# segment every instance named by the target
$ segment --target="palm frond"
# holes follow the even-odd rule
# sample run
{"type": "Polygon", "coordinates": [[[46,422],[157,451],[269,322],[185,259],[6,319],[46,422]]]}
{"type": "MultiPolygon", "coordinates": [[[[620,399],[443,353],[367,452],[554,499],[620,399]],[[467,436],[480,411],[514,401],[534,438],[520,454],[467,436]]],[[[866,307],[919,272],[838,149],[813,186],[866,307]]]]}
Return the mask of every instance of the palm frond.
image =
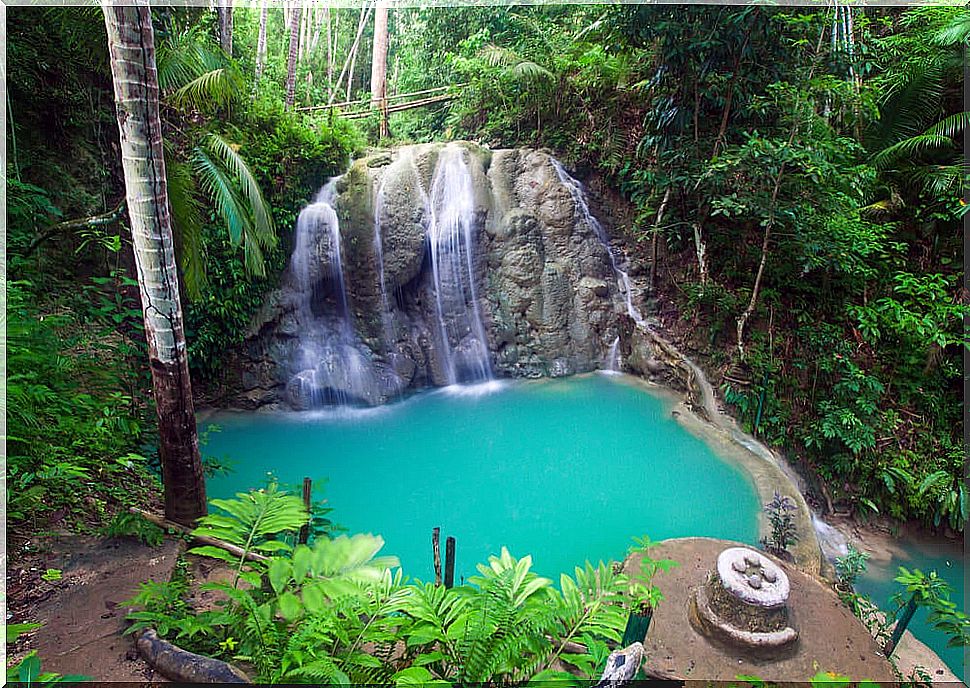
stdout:
{"type": "Polygon", "coordinates": [[[277,238],[270,208],[249,166],[232,145],[219,135],[212,133],[207,136],[206,144],[210,151],[220,159],[232,175],[247,202],[254,221],[250,235],[260,248],[269,248],[276,245],[277,238]]]}
{"type": "Polygon", "coordinates": [[[203,74],[228,66],[228,60],[219,47],[213,43],[210,37],[197,28],[187,32],[174,33],[159,42],[156,53],[156,63],[159,86],[164,93],[177,90],[203,74]]]}
{"type": "Polygon", "coordinates": [[[251,221],[230,179],[220,164],[215,160],[201,146],[193,150],[191,158],[192,168],[198,177],[201,187],[213,203],[218,214],[225,222],[232,243],[238,246],[242,244],[251,221]]]}
{"type": "Polygon", "coordinates": [[[176,256],[187,295],[191,301],[200,297],[207,283],[202,235],[203,227],[202,209],[197,197],[198,190],[189,164],[172,160],[166,150],[166,176],[169,202],[176,245],[176,256]]]}
{"type": "Polygon", "coordinates": [[[212,107],[224,107],[231,103],[240,93],[240,85],[235,71],[224,67],[220,67],[200,74],[172,92],[169,100],[178,107],[192,107],[199,110],[212,107]]]}
{"type": "Polygon", "coordinates": [[[924,133],[927,135],[948,137],[954,140],[970,123],[970,111],[964,111],[948,116],[930,128],[924,133]]]}
{"type": "Polygon", "coordinates": [[[886,169],[901,158],[906,157],[912,157],[928,150],[944,148],[954,145],[952,139],[946,136],[926,134],[921,134],[903,140],[880,151],[872,157],[872,164],[879,169],[886,169]]]}
{"type": "Polygon", "coordinates": [[[959,9],[959,13],[933,37],[932,44],[943,47],[952,47],[970,44],[970,13],[965,6],[959,9]]]}
{"type": "Polygon", "coordinates": [[[548,69],[533,61],[529,60],[513,50],[492,44],[483,47],[479,52],[479,57],[485,61],[489,66],[502,68],[513,77],[521,81],[537,81],[552,80],[554,76],[548,69]]]}

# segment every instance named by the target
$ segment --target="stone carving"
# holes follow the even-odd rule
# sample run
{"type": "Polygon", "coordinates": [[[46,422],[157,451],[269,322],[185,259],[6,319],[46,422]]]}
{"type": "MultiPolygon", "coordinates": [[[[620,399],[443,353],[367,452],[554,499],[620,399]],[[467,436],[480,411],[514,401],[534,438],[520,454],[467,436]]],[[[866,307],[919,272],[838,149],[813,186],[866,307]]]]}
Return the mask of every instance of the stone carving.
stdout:
{"type": "Polygon", "coordinates": [[[781,568],[762,553],[743,547],[733,547],[722,551],[704,586],[697,589],[691,597],[691,621],[700,633],[739,648],[765,655],[779,654],[797,641],[798,633],[789,623],[788,599],[790,592],[790,584],[787,576],[781,568]]]}

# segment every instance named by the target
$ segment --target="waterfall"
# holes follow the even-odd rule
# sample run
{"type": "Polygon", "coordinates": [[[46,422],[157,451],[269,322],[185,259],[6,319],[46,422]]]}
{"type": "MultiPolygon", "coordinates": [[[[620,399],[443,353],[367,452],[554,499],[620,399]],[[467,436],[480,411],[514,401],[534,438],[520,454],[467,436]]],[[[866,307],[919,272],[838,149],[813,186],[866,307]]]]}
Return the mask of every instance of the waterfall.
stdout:
{"type": "Polygon", "coordinates": [[[487,340],[480,310],[474,275],[474,254],[476,222],[473,179],[462,148],[448,144],[440,153],[431,186],[430,205],[431,216],[428,230],[440,353],[444,374],[449,385],[465,382],[478,382],[493,379],[487,340]]]}
{"type": "Polygon", "coordinates": [[[621,372],[620,364],[621,364],[619,351],[620,337],[617,336],[609,348],[605,362],[605,367],[602,372],[610,374],[616,374],[621,372]]]}
{"type": "Polygon", "coordinates": [[[568,190],[581,217],[594,233],[606,250],[613,271],[622,283],[627,313],[636,323],[640,324],[645,320],[633,303],[633,297],[631,281],[627,271],[621,268],[609,242],[609,239],[602,225],[592,213],[582,184],[566,172],[559,160],[551,159],[560,181],[568,190]]]}
{"type": "Polygon", "coordinates": [[[356,337],[349,306],[342,262],[340,225],[335,208],[336,200],[336,178],[329,181],[318,193],[314,201],[303,209],[298,217],[291,267],[294,280],[299,339],[291,396],[297,398],[300,406],[308,407],[330,402],[344,404],[364,398],[368,388],[369,363],[356,347],[356,337]],[[331,316],[323,306],[325,299],[318,284],[322,281],[328,288],[327,293],[333,297],[336,313],[331,316]]]}

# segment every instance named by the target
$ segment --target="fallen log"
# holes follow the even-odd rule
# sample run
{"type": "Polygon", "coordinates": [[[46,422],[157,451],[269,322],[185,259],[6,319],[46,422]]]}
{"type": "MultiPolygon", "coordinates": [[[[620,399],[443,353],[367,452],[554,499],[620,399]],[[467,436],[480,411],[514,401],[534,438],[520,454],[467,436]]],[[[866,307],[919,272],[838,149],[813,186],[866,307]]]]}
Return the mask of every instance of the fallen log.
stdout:
{"type": "Polygon", "coordinates": [[[159,637],[154,629],[146,629],[135,643],[140,654],[152,668],[170,680],[179,683],[217,683],[248,684],[252,682],[244,672],[225,662],[186,651],[159,637]]]}
{"type": "Polygon", "coordinates": [[[244,550],[238,546],[209,536],[193,535],[192,529],[147,511],[134,507],[130,507],[129,512],[140,516],[162,528],[175,530],[191,537],[200,543],[217,547],[237,556],[250,561],[268,561],[267,557],[258,553],[244,550]]]}

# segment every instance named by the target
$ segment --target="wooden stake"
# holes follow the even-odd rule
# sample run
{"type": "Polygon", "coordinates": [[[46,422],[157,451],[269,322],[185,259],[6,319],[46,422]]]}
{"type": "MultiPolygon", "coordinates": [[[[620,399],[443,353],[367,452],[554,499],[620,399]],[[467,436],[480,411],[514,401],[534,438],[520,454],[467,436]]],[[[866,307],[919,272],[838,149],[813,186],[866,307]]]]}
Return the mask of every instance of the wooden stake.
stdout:
{"type": "Polygon", "coordinates": [[[452,588],[454,584],[455,552],[455,538],[449,536],[446,540],[444,586],[447,588],[452,588]]]}
{"type": "Polygon", "coordinates": [[[311,502],[312,484],[310,477],[305,477],[303,483],[303,499],[304,505],[307,511],[308,517],[307,523],[300,528],[298,539],[299,544],[306,544],[308,540],[310,522],[312,519],[311,502]]]}
{"type": "Polygon", "coordinates": [[[436,526],[433,530],[432,540],[433,550],[433,558],[435,578],[435,586],[441,585],[442,581],[442,574],[440,552],[440,528],[436,526]]]}

